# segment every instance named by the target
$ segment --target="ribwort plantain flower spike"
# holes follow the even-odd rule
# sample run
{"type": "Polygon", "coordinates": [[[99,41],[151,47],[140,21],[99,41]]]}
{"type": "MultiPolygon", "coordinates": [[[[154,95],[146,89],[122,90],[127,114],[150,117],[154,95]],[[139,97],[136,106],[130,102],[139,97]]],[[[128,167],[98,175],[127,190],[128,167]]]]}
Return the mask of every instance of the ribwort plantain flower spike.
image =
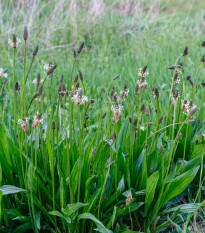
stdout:
{"type": "Polygon", "coordinates": [[[83,82],[83,78],[84,80],[82,72],[80,70],[79,73],[79,77],[82,82],[83,82]]]}
{"type": "Polygon", "coordinates": [[[186,46],[183,52],[183,55],[184,57],[188,55],[188,47],[186,46]]]}
{"type": "Polygon", "coordinates": [[[18,37],[17,39],[15,34],[14,33],[12,41],[11,39],[8,40],[8,44],[13,48],[17,48],[19,44],[20,42],[21,44],[21,41],[18,37]]]}
{"type": "Polygon", "coordinates": [[[38,53],[38,48],[39,50],[38,44],[33,51],[33,56],[36,56],[38,53]]]}
{"type": "Polygon", "coordinates": [[[24,131],[26,134],[28,131],[29,125],[28,121],[29,123],[29,118],[23,117],[22,118],[18,120],[18,124],[22,126],[21,127],[24,131]]]}
{"type": "Polygon", "coordinates": [[[113,79],[113,80],[117,80],[119,78],[120,74],[116,75],[113,79]]]}
{"type": "Polygon", "coordinates": [[[83,41],[79,47],[78,52],[78,54],[80,54],[84,46],[84,42],[83,41]]]}
{"type": "Polygon", "coordinates": [[[19,82],[16,82],[14,86],[14,91],[19,91],[20,90],[20,86],[19,82]]]}
{"type": "Polygon", "coordinates": [[[57,66],[58,65],[55,65],[53,66],[47,70],[47,75],[51,75],[55,70],[57,66]]]}
{"type": "Polygon", "coordinates": [[[37,113],[36,117],[35,115],[34,117],[33,124],[32,123],[32,128],[36,128],[41,124],[43,123],[42,113],[37,113]]]}
{"type": "Polygon", "coordinates": [[[27,26],[24,27],[23,39],[26,41],[28,38],[28,33],[27,26]]]}

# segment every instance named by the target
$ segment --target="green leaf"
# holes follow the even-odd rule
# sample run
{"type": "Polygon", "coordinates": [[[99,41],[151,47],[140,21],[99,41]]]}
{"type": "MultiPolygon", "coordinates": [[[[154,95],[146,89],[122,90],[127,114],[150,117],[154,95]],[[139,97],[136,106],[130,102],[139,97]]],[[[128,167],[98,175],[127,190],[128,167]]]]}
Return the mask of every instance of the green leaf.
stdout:
{"type": "Polygon", "coordinates": [[[176,178],[168,184],[165,190],[167,190],[163,193],[160,205],[161,207],[168,201],[174,197],[175,197],[181,193],[192,181],[196,175],[197,172],[199,168],[199,166],[196,167],[184,173],[176,178]]]}
{"type": "Polygon", "coordinates": [[[175,211],[179,209],[180,209],[180,212],[185,213],[191,213],[195,211],[201,204],[202,203],[187,203],[189,204],[184,204],[171,208],[160,213],[158,214],[160,215],[175,211]]]}
{"type": "Polygon", "coordinates": [[[61,218],[62,219],[66,220],[67,223],[71,224],[71,220],[68,216],[64,216],[58,211],[54,210],[48,213],[51,215],[56,216],[61,218]]]}
{"type": "Polygon", "coordinates": [[[112,233],[112,231],[108,230],[102,223],[102,222],[98,220],[95,216],[89,213],[84,213],[78,216],[78,220],[84,219],[88,219],[94,221],[94,222],[97,226],[98,228],[97,230],[102,233],[112,233]]]}
{"type": "Polygon", "coordinates": [[[64,210],[63,208],[63,213],[67,216],[69,216],[73,214],[74,212],[83,207],[88,205],[88,203],[76,203],[72,204],[68,204],[64,210]]]}
{"type": "Polygon", "coordinates": [[[18,193],[23,191],[27,191],[24,189],[22,189],[18,187],[10,185],[4,185],[0,187],[0,191],[2,191],[3,195],[13,194],[18,193]]]}
{"type": "Polygon", "coordinates": [[[146,217],[149,208],[152,203],[154,196],[156,187],[158,182],[159,176],[159,172],[157,171],[154,173],[148,178],[146,188],[147,186],[146,190],[145,205],[144,213],[146,217]]]}

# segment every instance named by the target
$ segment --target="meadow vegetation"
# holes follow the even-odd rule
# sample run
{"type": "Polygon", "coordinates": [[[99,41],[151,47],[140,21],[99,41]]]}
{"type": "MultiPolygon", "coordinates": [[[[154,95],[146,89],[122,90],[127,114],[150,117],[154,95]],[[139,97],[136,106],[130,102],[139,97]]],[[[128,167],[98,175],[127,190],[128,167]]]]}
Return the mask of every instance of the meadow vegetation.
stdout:
{"type": "Polygon", "coordinates": [[[0,45],[1,49],[0,66],[0,208],[0,232],[18,233],[29,232],[99,232],[103,233],[152,232],[204,232],[205,226],[204,200],[205,110],[205,50],[204,21],[205,13],[202,9],[205,5],[203,1],[170,1],[158,0],[154,1],[88,0],[55,1],[25,0],[6,1],[2,0],[0,4],[0,45]]]}

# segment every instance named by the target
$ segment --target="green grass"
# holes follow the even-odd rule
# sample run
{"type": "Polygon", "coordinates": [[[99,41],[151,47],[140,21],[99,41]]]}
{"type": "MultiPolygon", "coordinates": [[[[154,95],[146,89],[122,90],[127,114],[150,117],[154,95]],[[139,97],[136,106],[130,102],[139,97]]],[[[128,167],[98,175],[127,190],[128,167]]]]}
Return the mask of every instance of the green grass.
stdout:
{"type": "Polygon", "coordinates": [[[1,11],[1,68],[8,68],[9,81],[4,85],[0,100],[1,105],[0,142],[0,188],[1,232],[92,232],[96,229],[100,232],[197,232],[203,232],[204,224],[204,165],[205,143],[202,133],[204,132],[204,88],[201,84],[204,80],[204,63],[200,67],[199,71],[196,75],[204,50],[201,44],[204,40],[203,17],[204,19],[203,1],[152,1],[129,2],[119,1],[75,1],[71,3],[60,1],[22,1],[4,1],[0,7],[1,11]],[[95,103],[80,106],[72,102],[70,96],[59,94],[60,76],[64,75],[63,81],[68,91],[74,83],[74,78],[80,71],[84,76],[83,83],[79,80],[80,86],[89,100],[94,99],[95,103]],[[125,82],[129,90],[128,98],[121,103],[123,107],[119,121],[115,122],[109,99],[102,89],[108,87],[108,95],[114,85],[118,96],[123,88],[125,82]],[[175,86],[171,82],[175,71],[167,69],[178,60],[184,62],[183,52],[186,45],[190,51],[180,72],[181,82],[175,86]],[[146,78],[148,85],[144,93],[140,90],[139,95],[134,95],[135,86],[139,78],[138,69],[147,65],[149,74],[146,78]],[[193,100],[193,104],[200,108],[194,115],[192,124],[186,124],[189,120],[181,109],[181,99],[193,100]],[[32,83],[39,73],[45,81],[43,87],[44,99],[39,103],[34,100],[29,109],[28,107],[34,95],[39,89],[32,83]],[[14,49],[7,45],[8,38],[12,38],[13,32],[23,41],[16,50],[15,70],[13,64],[13,55],[14,49]],[[24,86],[24,63],[27,74],[32,57],[32,52],[37,44],[40,50],[35,57],[25,88],[25,99],[23,94],[24,86]],[[29,128],[26,134],[19,124],[15,131],[16,120],[25,116],[28,108],[29,128]],[[24,42],[22,37],[24,24],[29,28],[26,59],[24,59],[24,42]],[[174,89],[179,89],[180,96],[175,107],[171,104],[170,95],[174,89]],[[44,67],[50,61],[58,66],[52,75],[47,76],[44,67]],[[42,113],[43,121],[36,129],[31,128],[37,112],[42,113]],[[77,50],[82,41],[86,43],[77,60],[73,59],[73,49],[77,50]],[[160,92],[158,100],[154,99],[151,90],[155,84],[160,92]],[[139,111],[143,103],[149,108],[150,114],[139,111]],[[21,91],[14,91],[14,79],[20,83],[21,91]],[[191,75],[194,88],[186,80],[187,75],[191,75]],[[128,194],[132,194],[131,203],[125,205],[128,194]],[[121,74],[117,80],[111,81],[116,74],[121,74]],[[162,122],[158,123],[160,116],[164,116],[162,122]],[[138,118],[137,127],[133,121],[138,118]],[[84,125],[86,117],[90,117],[86,121],[86,129],[84,125]],[[108,114],[102,119],[103,112],[108,114]]]}

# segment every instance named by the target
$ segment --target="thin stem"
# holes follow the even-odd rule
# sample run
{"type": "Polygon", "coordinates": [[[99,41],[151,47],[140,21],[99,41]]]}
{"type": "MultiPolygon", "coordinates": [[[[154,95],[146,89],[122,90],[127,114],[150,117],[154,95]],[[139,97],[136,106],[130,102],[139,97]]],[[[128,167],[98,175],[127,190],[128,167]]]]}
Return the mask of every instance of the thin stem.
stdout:
{"type": "Polygon", "coordinates": [[[33,56],[30,64],[28,72],[25,79],[25,84],[26,84],[30,71],[34,60],[34,56],[33,56]]]}

